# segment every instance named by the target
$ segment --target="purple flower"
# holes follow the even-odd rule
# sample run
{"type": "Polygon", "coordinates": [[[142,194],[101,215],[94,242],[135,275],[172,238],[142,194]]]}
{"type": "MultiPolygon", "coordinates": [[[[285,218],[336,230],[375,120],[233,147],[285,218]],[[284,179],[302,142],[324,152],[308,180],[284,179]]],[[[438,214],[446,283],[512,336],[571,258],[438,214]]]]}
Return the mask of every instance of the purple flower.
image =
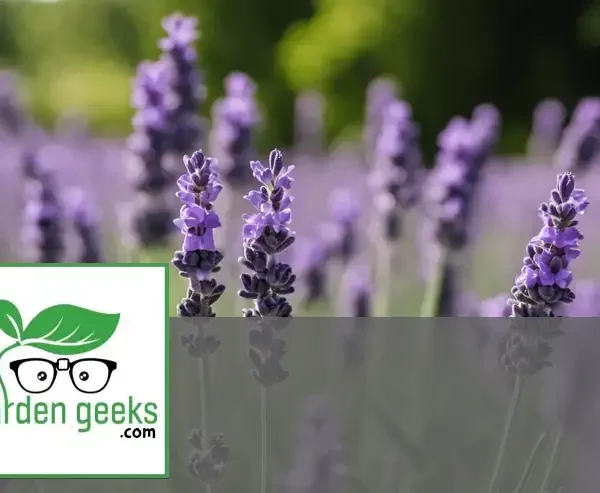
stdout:
{"type": "Polygon", "coordinates": [[[195,42],[198,38],[197,25],[197,19],[190,17],[185,17],[178,13],[176,13],[166,17],[161,21],[161,25],[169,37],[159,40],[159,47],[164,51],[171,51],[177,49],[186,49],[190,44],[195,42]]]}
{"type": "Polygon", "coordinates": [[[498,133],[499,117],[496,110],[486,104],[476,110],[471,121],[459,117],[453,118],[438,138],[439,152],[437,156],[435,168],[431,174],[425,194],[425,205],[427,214],[432,223],[430,227],[436,243],[448,249],[461,250],[469,241],[469,231],[473,205],[482,167],[491,154],[498,133]]]}
{"type": "Polygon", "coordinates": [[[323,242],[321,238],[316,237],[309,240],[305,240],[297,250],[299,254],[295,260],[304,289],[303,300],[304,305],[308,307],[316,302],[326,298],[327,292],[328,264],[330,259],[328,248],[323,242]]]}
{"type": "Polygon", "coordinates": [[[224,84],[227,95],[232,97],[249,98],[253,97],[256,91],[256,87],[252,80],[245,74],[240,72],[233,72],[226,77],[224,84]]]}
{"type": "Polygon", "coordinates": [[[349,190],[339,188],[333,190],[328,201],[328,208],[331,221],[323,224],[319,227],[321,237],[327,248],[330,257],[339,259],[343,263],[347,263],[352,257],[356,251],[358,236],[358,228],[360,214],[361,210],[358,201],[349,190]]]}
{"type": "Polygon", "coordinates": [[[566,115],[566,111],[564,106],[559,100],[550,98],[542,101],[535,107],[533,118],[533,124],[528,144],[528,153],[535,156],[546,157],[548,152],[554,152],[559,143],[566,115]]]}
{"type": "Polygon", "coordinates": [[[197,69],[197,55],[194,45],[199,36],[197,29],[197,20],[192,17],[185,17],[178,12],[163,19],[162,26],[168,36],[159,41],[159,46],[163,53],[161,61],[166,68],[166,80],[167,112],[166,117],[172,133],[171,138],[172,151],[178,154],[189,152],[197,147],[204,135],[204,130],[198,112],[206,97],[206,90],[201,72],[197,69]]]}
{"type": "Polygon", "coordinates": [[[170,185],[173,178],[164,166],[164,156],[171,146],[170,127],[167,118],[167,103],[168,75],[164,62],[143,62],[138,65],[136,77],[132,86],[131,103],[136,112],[132,120],[133,132],[127,141],[127,145],[132,154],[132,164],[136,166],[134,187],[145,199],[136,210],[132,227],[135,231],[138,243],[143,246],[147,246],[164,243],[172,231],[170,218],[172,213],[160,198],[170,185]]]}
{"type": "Polygon", "coordinates": [[[284,166],[282,153],[278,150],[273,150],[269,156],[269,166],[265,167],[259,162],[250,163],[253,174],[261,185],[260,189],[251,191],[245,198],[255,207],[256,212],[243,215],[244,225],[242,231],[244,256],[239,259],[240,263],[250,270],[253,274],[241,274],[243,288],[238,294],[243,298],[255,300],[253,309],[244,310],[244,317],[291,317],[292,308],[284,296],[294,292],[293,284],[296,278],[291,266],[278,260],[277,256],[293,244],[295,238],[290,226],[292,215],[290,207],[292,200],[289,191],[293,181],[290,174],[293,168],[284,166]]]}
{"type": "Polygon", "coordinates": [[[32,174],[28,175],[28,182],[26,188],[26,204],[24,214],[24,220],[23,239],[27,248],[31,250],[34,261],[42,263],[58,263],[63,260],[65,252],[65,235],[64,228],[65,216],[64,209],[58,194],[54,176],[50,169],[44,168],[37,164],[39,156],[29,155],[32,174]]]}
{"type": "Polygon", "coordinates": [[[353,263],[348,266],[343,276],[342,283],[343,281],[344,295],[341,301],[345,304],[339,307],[340,312],[340,316],[357,317],[368,317],[372,316],[372,296],[374,291],[368,266],[361,263],[353,263]]]}
{"type": "Polygon", "coordinates": [[[291,212],[289,208],[292,198],[289,194],[292,181],[289,175],[292,167],[285,167],[281,151],[275,149],[270,152],[268,169],[256,161],[251,164],[252,170],[261,186],[259,190],[250,192],[246,197],[258,211],[243,216],[245,224],[242,231],[244,255],[237,260],[251,272],[240,275],[242,287],[237,293],[240,297],[254,301],[254,307],[243,311],[243,316],[249,318],[258,318],[257,324],[249,332],[249,355],[253,368],[252,373],[256,381],[264,388],[278,384],[287,378],[288,372],[282,368],[281,361],[286,352],[285,343],[275,332],[287,325],[286,319],[292,317],[292,307],[285,296],[296,291],[294,285],[296,277],[290,265],[279,260],[279,254],[285,252],[295,241],[294,232],[290,230],[291,212]]]}
{"type": "Polygon", "coordinates": [[[597,158],[600,152],[600,98],[586,98],[581,101],[575,110],[571,120],[564,131],[562,139],[554,157],[554,161],[560,169],[572,171],[587,171],[597,158]]]}
{"type": "Polygon", "coordinates": [[[422,158],[418,143],[420,131],[416,124],[412,120],[412,114],[410,106],[403,101],[395,100],[388,104],[383,114],[383,120],[374,155],[375,165],[372,180],[376,194],[375,203],[383,217],[384,235],[389,241],[399,238],[401,228],[402,216],[415,204],[418,197],[418,186],[422,158]]]}
{"type": "Polygon", "coordinates": [[[212,158],[206,158],[201,151],[197,151],[190,157],[184,155],[184,163],[188,172],[182,175],[178,178],[177,183],[179,190],[175,195],[185,204],[191,205],[194,204],[199,205],[210,210],[223,188],[215,169],[216,165],[216,160],[212,158]]]}
{"type": "Polygon", "coordinates": [[[79,258],[79,262],[84,263],[99,263],[104,261],[99,225],[99,220],[97,212],[92,204],[83,191],[78,189],[71,192],[68,198],[68,208],[71,212],[74,225],[81,242],[82,250],[79,258]]]}
{"type": "Polygon", "coordinates": [[[225,290],[225,286],[217,283],[212,274],[220,270],[219,264],[224,256],[216,249],[213,231],[221,226],[220,219],[214,209],[214,204],[222,188],[217,173],[213,168],[215,160],[204,156],[201,150],[193,152],[192,157],[184,156],[183,161],[187,171],[176,180],[179,190],[176,194],[182,203],[179,217],[173,221],[184,237],[182,251],[176,251],[172,263],[178,269],[181,276],[189,279],[188,295],[178,304],[178,315],[184,317],[215,317],[212,306],[220,297],[225,290]]]}
{"type": "Polygon", "coordinates": [[[245,241],[253,241],[259,239],[263,234],[266,227],[272,228],[277,233],[294,233],[288,228],[291,221],[291,209],[286,209],[278,212],[273,211],[266,213],[244,214],[243,218],[246,224],[243,227],[242,236],[245,241]]]}
{"type": "Polygon", "coordinates": [[[203,207],[194,204],[192,205],[184,204],[181,209],[179,218],[174,220],[175,225],[180,228],[183,235],[185,234],[183,248],[184,251],[203,250],[215,251],[214,236],[214,229],[222,226],[218,216],[214,211],[206,211],[203,207]]]}
{"type": "MultiPolygon", "coordinates": [[[[555,317],[564,311],[564,304],[570,304],[576,297],[570,288],[573,278],[569,268],[571,262],[579,256],[579,240],[584,238],[575,228],[578,223],[576,217],[584,212],[588,205],[582,190],[575,190],[575,178],[570,172],[558,175],[557,186],[551,192],[550,201],[541,204],[538,214],[543,223],[541,232],[530,240],[526,250],[528,255],[523,259],[523,266],[511,290],[507,305],[513,319],[555,317]]],[[[547,360],[552,351],[551,340],[562,334],[555,323],[549,321],[541,323],[514,320],[510,327],[510,333],[502,361],[505,367],[510,373],[520,376],[536,374],[552,364],[547,360]]]]}
{"type": "Polygon", "coordinates": [[[363,142],[365,146],[369,160],[374,153],[378,137],[380,133],[383,117],[386,107],[396,99],[397,93],[397,88],[395,83],[391,80],[384,78],[377,78],[369,83],[366,93],[366,102],[365,107],[366,111],[365,118],[365,126],[363,130],[363,142]]]}
{"type": "Polygon", "coordinates": [[[213,108],[213,134],[214,146],[219,149],[219,164],[227,179],[234,182],[247,181],[251,169],[254,175],[254,167],[249,170],[247,164],[253,149],[253,134],[256,127],[260,122],[261,116],[255,101],[255,84],[247,75],[240,72],[234,72],[227,77],[224,82],[226,96],[221,100],[216,102],[213,108]]]}

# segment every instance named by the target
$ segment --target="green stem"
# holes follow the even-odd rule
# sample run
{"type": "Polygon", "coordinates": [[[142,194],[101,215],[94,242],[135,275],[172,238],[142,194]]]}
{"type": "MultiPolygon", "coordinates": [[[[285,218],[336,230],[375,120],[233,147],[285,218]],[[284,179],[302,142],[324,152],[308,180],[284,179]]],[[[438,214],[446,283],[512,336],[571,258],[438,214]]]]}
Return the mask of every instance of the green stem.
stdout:
{"type": "Polygon", "coordinates": [[[561,431],[556,438],[553,444],[551,455],[548,462],[546,467],[543,481],[539,491],[542,493],[546,493],[550,482],[550,478],[553,471],[556,465],[558,454],[562,440],[563,435],[561,431]]]}
{"type": "MultiPolygon", "coordinates": [[[[5,411],[9,403],[8,395],[6,387],[3,381],[1,375],[0,377],[0,387],[3,395],[4,405],[4,409],[5,411]]],[[[20,346],[22,344],[19,342],[15,342],[15,343],[7,347],[3,350],[0,353],[0,359],[9,351],[15,348],[20,346]]]]}
{"type": "Polygon", "coordinates": [[[494,492],[499,475],[503,459],[505,452],[509,434],[516,407],[520,397],[522,384],[520,376],[517,376],[515,380],[512,398],[506,416],[499,449],[496,459],[492,475],[488,489],[488,493],[492,493],[494,492]]]}
{"type": "Polygon", "coordinates": [[[387,240],[381,239],[381,249],[378,253],[378,257],[377,266],[378,270],[376,279],[378,288],[378,293],[376,299],[376,303],[374,316],[379,317],[385,317],[390,316],[389,310],[391,297],[393,296],[391,283],[392,277],[393,261],[393,244],[387,240]]]}
{"type": "Polygon", "coordinates": [[[267,388],[263,385],[261,385],[260,406],[261,404],[261,489],[261,493],[267,493],[267,388]]]}
{"type": "MultiPolygon", "coordinates": [[[[209,413],[208,408],[210,389],[210,355],[207,355],[200,358],[200,396],[201,418],[201,430],[204,441],[204,445],[206,448],[210,447],[210,442],[211,438],[209,426],[209,413]]],[[[206,493],[211,493],[211,485],[208,481],[206,484],[206,493]]]]}
{"type": "Polygon", "coordinates": [[[421,317],[435,317],[452,315],[449,311],[449,298],[452,298],[451,286],[453,270],[451,265],[449,252],[442,248],[439,258],[435,267],[434,275],[427,284],[423,302],[421,309],[421,317]]]}
{"type": "Polygon", "coordinates": [[[520,493],[524,490],[528,483],[532,472],[535,465],[539,450],[546,437],[546,433],[542,433],[538,439],[535,445],[530,454],[524,470],[519,482],[517,486],[514,491],[514,493],[520,493]]]}

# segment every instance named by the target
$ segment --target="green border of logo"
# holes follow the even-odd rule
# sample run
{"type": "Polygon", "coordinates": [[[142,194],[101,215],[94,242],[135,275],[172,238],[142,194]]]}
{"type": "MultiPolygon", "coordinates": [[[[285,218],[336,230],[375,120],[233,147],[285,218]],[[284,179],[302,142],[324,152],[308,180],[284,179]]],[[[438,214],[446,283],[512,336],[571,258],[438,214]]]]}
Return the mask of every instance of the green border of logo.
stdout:
{"type": "Polygon", "coordinates": [[[169,313],[169,264],[157,262],[136,263],[101,263],[91,264],[69,263],[46,264],[14,263],[0,263],[0,268],[62,268],[66,267],[101,268],[164,268],[165,292],[165,302],[164,306],[165,314],[165,408],[164,416],[165,422],[165,436],[164,440],[165,454],[164,474],[150,474],[146,475],[130,474],[115,475],[109,474],[48,474],[44,475],[30,474],[13,475],[9,474],[0,474],[0,478],[7,479],[169,479],[170,475],[169,445],[170,431],[170,416],[169,407],[170,384],[169,313]]]}

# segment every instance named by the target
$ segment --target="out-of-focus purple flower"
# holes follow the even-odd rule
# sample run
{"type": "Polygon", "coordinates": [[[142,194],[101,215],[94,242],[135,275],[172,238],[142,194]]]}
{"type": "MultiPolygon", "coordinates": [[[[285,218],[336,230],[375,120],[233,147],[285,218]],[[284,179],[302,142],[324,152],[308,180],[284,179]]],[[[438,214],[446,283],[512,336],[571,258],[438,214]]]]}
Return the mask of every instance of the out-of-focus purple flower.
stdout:
{"type": "Polygon", "coordinates": [[[348,266],[344,274],[342,281],[343,283],[344,295],[340,301],[344,304],[339,307],[341,316],[352,317],[368,317],[372,316],[372,298],[374,291],[368,266],[361,263],[355,263],[348,266]]]}
{"type": "Polygon", "coordinates": [[[68,197],[68,209],[71,215],[74,226],[81,242],[81,251],[78,262],[82,263],[99,263],[104,262],[104,257],[99,225],[99,218],[97,212],[94,207],[86,197],[82,190],[77,189],[71,192],[68,197]]]}
{"type": "Polygon", "coordinates": [[[375,79],[369,83],[366,93],[365,114],[365,121],[363,131],[363,141],[367,156],[368,163],[374,154],[377,141],[382,125],[385,108],[397,98],[397,88],[395,83],[391,79],[381,77],[375,79]]]}
{"type": "Polygon", "coordinates": [[[356,251],[358,239],[358,229],[360,213],[360,205],[354,195],[348,189],[338,188],[332,191],[328,201],[328,208],[330,220],[319,225],[319,234],[327,249],[330,259],[339,259],[342,263],[346,263],[352,258],[356,251]]]}
{"type": "Polygon", "coordinates": [[[226,93],[224,98],[216,102],[213,111],[214,128],[213,133],[213,146],[219,150],[218,156],[220,169],[229,181],[239,182],[247,180],[249,176],[247,164],[253,151],[253,134],[256,127],[260,122],[262,118],[258,110],[255,100],[256,85],[246,74],[235,72],[226,77],[224,84],[226,93]]]}
{"type": "Polygon", "coordinates": [[[290,265],[279,260],[278,255],[286,251],[295,241],[294,233],[290,228],[291,216],[290,205],[293,198],[289,195],[292,182],[289,174],[293,167],[285,167],[282,152],[276,149],[269,154],[269,164],[267,168],[256,162],[251,163],[251,168],[261,187],[249,193],[246,197],[256,209],[256,213],[244,215],[243,240],[244,256],[239,258],[239,262],[251,272],[241,274],[242,289],[237,292],[241,298],[254,300],[254,307],[243,311],[244,317],[258,318],[256,326],[249,331],[249,358],[253,366],[252,374],[257,382],[265,389],[284,381],[289,374],[282,366],[282,359],[286,352],[284,340],[277,336],[276,332],[283,328],[292,315],[292,307],[284,296],[295,292],[294,284],[296,277],[290,265]]]}
{"type": "MultiPolygon", "coordinates": [[[[24,214],[24,222],[23,237],[25,249],[31,251],[31,256],[36,262],[45,263],[58,263],[63,260],[65,252],[64,227],[65,216],[63,206],[59,197],[54,176],[50,169],[44,168],[35,164],[31,167],[37,171],[29,177],[29,181],[26,185],[26,202],[24,214]]],[[[38,156],[28,156],[34,164],[38,160],[38,156]]]]}
{"type": "Polygon", "coordinates": [[[566,116],[566,110],[563,104],[559,100],[550,98],[542,101],[535,107],[533,118],[533,123],[527,146],[529,156],[543,158],[547,157],[556,151],[561,137],[566,116]]]}
{"type": "Polygon", "coordinates": [[[600,98],[585,98],[578,104],[568,125],[564,131],[562,139],[554,157],[555,164],[562,170],[566,170],[574,172],[587,170],[598,158],[600,151],[600,98]]]}
{"type": "Polygon", "coordinates": [[[206,97],[206,89],[203,83],[202,73],[197,69],[197,54],[194,45],[199,37],[196,19],[176,13],[163,19],[162,26],[168,36],[159,41],[159,46],[163,53],[161,60],[166,67],[168,80],[167,103],[167,116],[172,134],[171,145],[174,153],[181,154],[197,148],[204,135],[204,131],[198,112],[206,97]]]}
{"type": "Polygon", "coordinates": [[[431,174],[428,186],[425,192],[425,207],[431,221],[430,225],[435,241],[445,248],[456,250],[462,249],[468,241],[472,209],[482,167],[493,151],[493,144],[496,140],[499,128],[499,119],[491,109],[488,108],[470,121],[460,117],[454,118],[439,136],[438,143],[440,149],[436,161],[436,166],[431,174]]]}
{"type": "Polygon", "coordinates": [[[383,114],[383,120],[374,155],[375,164],[372,179],[372,183],[375,189],[375,203],[383,219],[385,239],[393,241],[398,238],[401,233],[401,226],[402,216],[417,202],[422,160],[418,142],[419,136],[419,130],[417,126],[412,120],[412,112],[410,106],[403,101],[395,100],[386,107],[383,114]]]}
{"type": "Polygon", "coordinates": [[[305,241],[301,247],[297,249],[299,255],[295,263],[298,269],[300,279],[303,286],[303,302],[307,308],[314,303],[323,300],[326,296],[327,292],[328,266],[330,257],[328,248],[320,238],[316,237],[309,240],[305,241]]]}
{"type": "Polygon", "coordinates": [[[132,121],[134,131],[126,143],[132,155],[132,163],[136,168],[134,185],[139,194],[145,199],[135,212],[133,228],[139,245],[146,246],[163,243],[172,231],[171,221],[172,213],[164,203],[162,196],[174,179],[164,166],[164,158],[171,145],[171,131],[167,116],[168,73],[165,64],[161,62],[143,62],[138,66],[137,74],[132,86],[131,104],[137,110],[132,121]]]}
{"type": "MultiPolygon", "coordinates": [[[[575,189],[575,178],[570,172],[558,175],[556,188],[552,190],[550,200],[541,204],[539,211],[539,215],[543,222],[542,232],[530,240],[520,273],[516,278],[507,303],[511,311],[510,317],[520,319],[526,317],[556,317],[556,309],[560,310],[562,305],[574,302],[575,295],[570,288],[573,277],[569,269],[572,261],[579,256],[579,240],[584,238],[577,230],[577,216],[584,213],[588,205],[583,190],[575,189]]],[[[508,371],[517,375],[531,375],[539,372],[544,368],[552,364],[547,360],[552,351],[550,341],[563,333],[553,323],[531,324],[516,321],[511,325],[512,333],[508,340],[505,353],[502,360],[508,371]]]]}

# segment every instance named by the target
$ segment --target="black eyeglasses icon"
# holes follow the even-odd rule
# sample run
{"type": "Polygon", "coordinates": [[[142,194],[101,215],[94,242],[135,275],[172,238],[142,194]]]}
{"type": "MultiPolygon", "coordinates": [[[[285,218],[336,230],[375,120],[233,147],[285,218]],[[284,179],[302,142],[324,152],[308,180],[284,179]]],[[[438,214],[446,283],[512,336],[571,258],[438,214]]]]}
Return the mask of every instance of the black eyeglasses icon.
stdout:
{"type": "Polygon", "coordinates": [[[117,367],[117,362],[101,359],[82,359],[72,362],[65,358],[61,358],[54,362],[49,360],[37,358],[31,358],[13,361],[9,365],[10,369],[15,373],[17,381],[23,390],[32,394],[40,394],[48,391],[55,382],[58,371],[68,371],[73,384],[78,391],[88,394],[98,393],[105,389],[109,382],[112,373],[117,367]]]}

